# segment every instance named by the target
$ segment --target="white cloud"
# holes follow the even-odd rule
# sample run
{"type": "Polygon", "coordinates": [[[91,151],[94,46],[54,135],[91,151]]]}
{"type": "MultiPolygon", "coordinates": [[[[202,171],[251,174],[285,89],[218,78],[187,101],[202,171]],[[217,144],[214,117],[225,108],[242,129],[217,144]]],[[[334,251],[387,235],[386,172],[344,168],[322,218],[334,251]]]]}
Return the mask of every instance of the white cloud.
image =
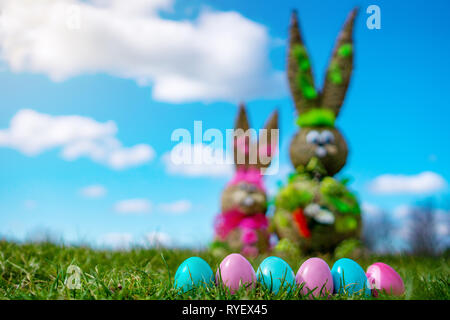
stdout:
{"type": "Polygon", "coordinates": [[[85,187],[80,190],[81,195],[82,195],[87,198],[99,198],[104,196],[107,192],[106,188],[104,186],[100,185],[91,185],[85,187]]]}
{"type": "Polygon", "coordinates": [[[383,193],[387,194],[391,193],[406,193],[419,194],[432,192],[440,190],[446,186],[446,182],[443,177],[433,172],[426,171],[415,175],[396,175],[388,174],[382,175],[374,179],[369,186],[370,190],[375,193],[383,193]]]}
{"type": "Polygon", "coordinates": [[[157,206],[161,209],[160,210],[167,213],[176,214],[180,214],[188,212],[192,207],[192,203],[190,201],[186,200],[180,200],[175,202],[167,203],[162,203],[157,206]]]}
{"type": "Polygon", "coordinates": [[[109,157],[108,162],[110,166],[114,168],[119,169],[125,168],[131,166],[136,166],[140,164],[148,161],[154,157],[154,153],[153,149],[149,146],[145,144],[141,144],[128,148],[119,148],[112,151],[109,157]]]}
{"type": "Polygon", "coordinates": [[[96,162],[101,163],[115,169],[123,169],[148,162],[154,158],[154,151],[149,145],[141,144],[130,147],[124,147],[116,137],[117,127],[114,121],[98,122],[91,118],[76,115],[56,116],[40,113],[30,109],[22,109],[13,116],[8,129],[0,130],[0,146],[13,148],[29,156],[33,156],[54,148],[61,148],[61,155],[63,159],[71,161],[83,157],[87,157],[96,162]]]}
{"type": "Polygon", "coordinates": [[[129,249],[132,244],[133,238],[132,234],[126,233],[109,233],[100,237],[99,241],[101,246],[103,246],[114,249],[124,250],[129,249]]]}
{"type": "Polygon", "coordinates": [[[119,213],[126,214],[139,214],[146,213],[150,212],[152,206],[150,202],[148,200],[144,199],[126,199],[128,200],[124,200],[117,202],[114,206],[114,210],[119,213]]]}
{"type": "Polygon", "coordinates": [[[217,177],[230,176],[234,170],[232,165],[227,159],[225,151],[221,149],[214,149],[207,145],[201,143],[192,145],[185,143],[180,143],[173,147],[171,151],[163,155],[162,159],[169,174],[193,177],[217,177]]]}
{"type": "Polygon", "coordinates": [[[159,246],[166,247],[171,245],[172,243],[172,239],[167,233],[154,231],[149,233],[145,235],[145,244],[146,244],[153,247],[155,246],[159,246]]]}
{"type": "Polygon", "coordinates": [[[248,99],[252,97],[273,97],[284,91],[285,81],[283,73],[271,70],[268,51],[272,42],[265,27],[244,17],[240,14],[232,11],[224,12],[203,9],[195,21],[183,20],[177,21],[160,17],[158,10],[172,11],[174,0],[145,1],[141,0],[115,1],[95,0],[88,2],[77,0],[52,1],[48,0],[1,0],[0,5],[0,38],[1,56],[13,71],[42,73],[57,81],[82,74],[104,73],[134,80],[140,84],[153,86],[153,98],[170,102],[248,99]]]}

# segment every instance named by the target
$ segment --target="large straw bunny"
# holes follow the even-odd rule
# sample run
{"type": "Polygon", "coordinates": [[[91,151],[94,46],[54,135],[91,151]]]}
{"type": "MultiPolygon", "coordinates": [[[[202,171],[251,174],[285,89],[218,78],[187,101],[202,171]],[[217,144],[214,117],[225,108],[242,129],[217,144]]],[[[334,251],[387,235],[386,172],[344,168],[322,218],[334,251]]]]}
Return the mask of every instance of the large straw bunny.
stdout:
{"type": "Polygon", "coordinates": [[[318,91],[315,86],[310,61],[300,33],[296,12],[293,13],[290,29],[290,44],[288,58],[288,77],[291,91],[298,116],[297,123],[302,129],[294,136],[290,146],[290,159],[297,172],[290,176],[288,183],[279,192],[275,201],[276,208],[273,224],[278,237],[296,243],[305,251],[331,251],[344,239],[360,237],[360,210],[358,202],[352,193],[347,190],[344,182],[336,180],[332,176],[339,172],[346,163],[348,152],[347,145],[339,130],[334,126],[335,120],[342,106],[352,73],[353,65],[353,47],[352,32],[356,12],[356,8],[350,14],[337,40],[325,78],[322,91],[318,91]]]}
{"type": "Polygon", "coordinates": [[[235,175],[223,192],[221,202],[221,213],[217,216],[215,224],[215,245],[222,243],[232,251],[239,251],[248,256],[254,256],[269,249],[269,233],[268,228],[269,222],[266,216],[267,206],[267,196],[263,181],[262,171],[269,166],[277,146],[270,142],[278,139],[272,139],[272,129],[278,129],[278,115],[276,111],[271,116],[265,126],[267,134],[263,139],[261,135],[256,143],[252,143],[252,138],[249,134],[249,125],[244,105],[241,104],[235,126],[234,147],[234,158],[236,169],[235,175]]]}

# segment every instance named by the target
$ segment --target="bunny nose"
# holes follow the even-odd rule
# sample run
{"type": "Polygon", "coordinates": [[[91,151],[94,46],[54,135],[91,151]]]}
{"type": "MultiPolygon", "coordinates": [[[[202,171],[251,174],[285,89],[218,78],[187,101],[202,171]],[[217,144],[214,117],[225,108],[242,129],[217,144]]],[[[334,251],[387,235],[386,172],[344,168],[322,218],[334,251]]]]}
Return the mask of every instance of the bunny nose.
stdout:
{"type": "Polygon", "coordinates": [[[315,152],[318,157],[321,158],[327,155],[327,151],[325,147],[320,145],[316,147],[315,152]]]}
{"type": "Polygon", "coordinates": [[[254,203],[254,199],[250,197],[247,197],[243,200],[242,204],[245,206],[249,207],[253,205],[254,203]]]}

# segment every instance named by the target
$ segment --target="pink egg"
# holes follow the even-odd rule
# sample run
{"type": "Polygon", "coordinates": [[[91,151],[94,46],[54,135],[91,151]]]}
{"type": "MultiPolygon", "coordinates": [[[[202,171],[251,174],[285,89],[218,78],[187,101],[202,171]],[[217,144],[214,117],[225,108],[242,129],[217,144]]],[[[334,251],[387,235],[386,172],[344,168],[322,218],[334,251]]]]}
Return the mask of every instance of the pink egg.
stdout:
{"type": "Polygon", "coordinates": [[[327,263],[323,260],[319,258],[310,258],[303,263],[299,269],[296,276],[296,281],[299,286],[304,283],[301,293],[305,295],[313,289],[312,295],[316,297],[320,296],[327,296],[333,293],[333,280],[331,272],[329,267],[327,263]]]}
{"type": "Polygon", "coordinates": [[[405,289],[403,281],[399,274],[391,267],[385,263],[377,262],[368,267],[366,275],[372,288],[374,291],[374,295],[377,296],[379,291],[384,291],[388,294],[398,295],[402,295],[404,293],[405,289]]]}
{"type": "Polygon", "coordinates": [[[255,272],[252,266],[246,258],[239,254],[233,253],[224,258],[219,267],[216,274],[216,283],[219,283],[221,277],[221,279],[223,284],[230,289],[230,291],[233,295],[239,288],[242,285],[248,288],[254,288],[256,281],[256,277],[255,272]],[[221,276],[219,278],[219,270],[221,276]]]}

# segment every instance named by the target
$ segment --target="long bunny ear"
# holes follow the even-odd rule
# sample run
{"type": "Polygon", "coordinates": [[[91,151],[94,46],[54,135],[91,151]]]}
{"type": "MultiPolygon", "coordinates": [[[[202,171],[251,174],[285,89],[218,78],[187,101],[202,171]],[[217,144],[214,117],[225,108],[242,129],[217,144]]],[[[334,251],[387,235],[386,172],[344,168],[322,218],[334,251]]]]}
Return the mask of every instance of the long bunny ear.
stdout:
{"type": "Polygon", "coordinates": [[[318,107],[318,94],[316,89],[314,83],[310,60],[309,60],[306,48],[303,42],[299,28],[299,25],[296,11],[293,11],[290,26],[290,36],[287,72],[291,91],[297,111],[300,114],[312,108],[318,107]]]}
{"type": "Polygon", "coordinates": [[[235,129],[241,129],[245,131],[246,131],[250,128],[247,115],[245,105],[244,103],[240,103],[238,113],[238,115],[235,122],[235,129]]]}
{"type": "Polygon", "coordinates": [[[353,68],[353,31],[354,21],[358,10],[355,7],[349,15],[337,39],[326,75],[321,98],[322,96],[321,106],[332,110],[336,116],[338,115],[345,98],[345,96],[350,80],[353,68]]]}
{"type": "Polygon", "coordinates": [[[250,128],[246,111],[244,102],[239,105],[238,115],[235,123],[234,146],[234,161],[237,167],[247,167],[249,162],[249,158],[251,145],[250,128]]]}
{"type": "Polygon", "coordinates": [[[268,131],[268,133],[270,133],[272,129],[278,129],[278,110],[275,110],[271,115],[267,121],[264,127],[264,129],[267,129],[268,131]]]}
{"type": "Polygon", "coordinates": [[[279,136],[278,132],[273,132],[272,130],[279,130],[278,119],[278,112],[276,109],[269,118],[264,127],[265,131],[262,131],[259,137],[258,144],[258,167],[267,167],[269,166],[273,156],[277,152],[279,136]]]}

